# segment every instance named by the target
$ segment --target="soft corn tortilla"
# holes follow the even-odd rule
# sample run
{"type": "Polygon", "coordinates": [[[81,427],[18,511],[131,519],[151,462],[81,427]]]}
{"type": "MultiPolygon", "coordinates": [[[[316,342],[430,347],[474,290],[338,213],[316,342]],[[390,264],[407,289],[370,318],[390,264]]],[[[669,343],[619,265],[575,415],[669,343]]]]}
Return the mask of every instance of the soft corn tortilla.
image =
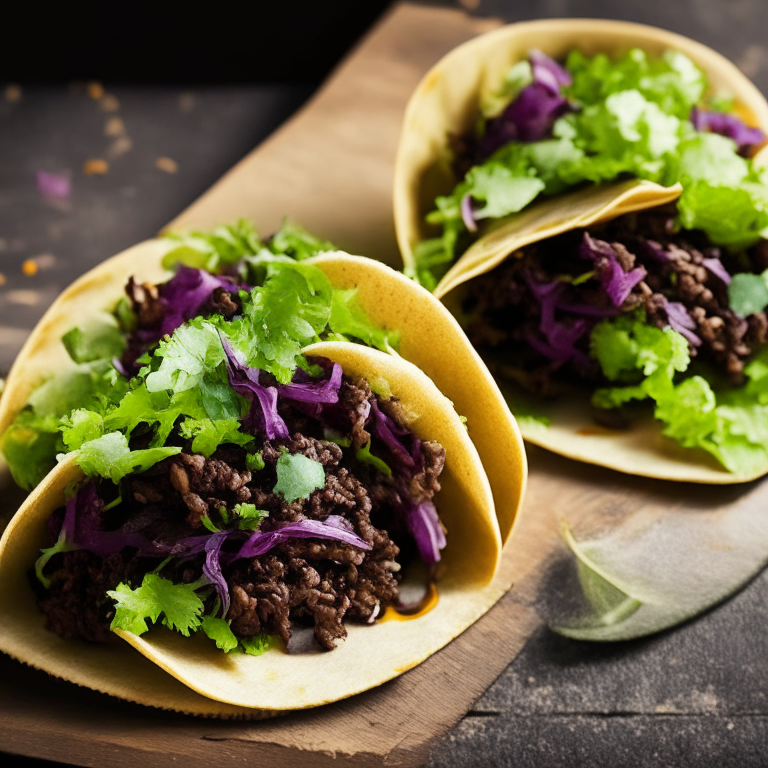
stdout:
{"type": "Polygon", "coordinates": [[[510,67],[527,56],[531,49],[538,49],[557,60],[576,48],[589,56],[601,52],[617,56],[636,46],[653,55],[661,55],[667,48],[683,52],[707,74],[713,92],[727,92],[735,98],[735,111],[749,124],[768,129],[768,104],[760,92],[734,64],[708,47],[683,36],[650,26],[618,21],[587,19],[552,19],[516,23],[479,36],[452,50],[427,73],[413,93],[406,110],[396,161],[393,193],[394,213],[398,242],[406,267],[414,267],[413,248],[418,242],[435,235],[437,230],[425,223],[424,216],[433,209],[436,196],[449,193],[458,181],[451,170],[447,152],[448,135],[462,135],[470,129],[484,99],[497,91],[510,67]]]}
{"type": "MultiPolygon", "coordinates": [[[[394,190],[394,211],[398,240],[406,267],[414,267],[413,246],[434,234],[424,220],[437,195],[449,193],[456,183],[446,152],[448,134],[464,134],[471,126],[484,99],[497,90],[509,68],[536,48],[558,60],[575,48],[590,56],[602,51],[617,56],[636,46],[656,56],[671,48],[683,52],[707,73],[712,91],[733,94],[737,114],[748,123],[768,131],[768,103],[751,82],[728,60],[700,43],[658,28],[623,22],[580,19],[556,19],[513,24],[478,37],[451,51],[429,71],[417,88],[408,104],[396,162],[394,190]]],[[[625,473],[670,480],[715,484],[747,482],[768,473],[768,464],[749,474],[730,473],[702,449],[687,449],[662,434],[661,424],[650,417],[636,421],[628,430],[610,430],[593,424],[588,391],[550,401],[538,400],[499,378],[499,382],[513,413],[532,413],[550,420],[550,427],[533,418],[521,418],[521,432],[527,441],[576,460],[608,467],[625,473]]],[[[598,224],[628,212],[641,210],[673,201],[682,192],[679,185],[667,188],[645,181],[631,181],[595,186],[544,200],[496,223],[460,257],[434,291],[458,316],[463,283],[490,271],[524,246],[572,229],[598,224]]],[[[756,156],[755,163],[768,164],[768,147],[756,156]]]]}
{"type": "Polygon", "coordinates": [[[305,353],[337,361],[347,374],[387,384],[393,395],[400,399],[413,433],[424,440],[438,440],[446,450],[446,463],[435,502],[449,535],[440,566],[437,605],[417,619],[380,621],[370,626],[346,624],[350,636],[333,651],[291,655],[275,648],[258,657],[220,652],[201,632],[189,639],[158,626],[139,637],[124,631],[116,632],[128,643],[104,646],[64,640],[47,630],[28,581],[28,572],[48,540],[47,523],[50,513],[64,502],[65,488],[84,476],[72,460],[60,465],[33,492],[10,523],[0,543],[0,650],[19,660],[73,682],[131,701],[203,715],[235,716],[247,713],[258,717],[285,710],[308,708],[345,698],[378,685],[410,669],[434,653],[483,615],[503,595],[504,587],[493,581],[501,556],[501,542],[490,485],[477,452],[461,420],[446,397],[424,373],[407,361],[360,345],[328,341],[307,347],[305,353]],[[192,691],[169,684],[170,677],[156,674],[160,668],[192,691]]]}
{"type": "MultiPolygon", "coordinates": [[[[478,450],[490,480],[503,542],[508,539],[522,501],[527,474],[526,458],[519,428],[493,378],[454,318],[436,298],[398,272],[376,261],[339,252],[329,252],[310,260],[326,273],[335,288],[357,288],[360,303],[374,322],[400,332],[400,354],[425,372],[454,404],[458,413],[467,418],[469,433],[478,450]]],[[[33,390],[51,376],[74,367],[61,341],[61,336],[75,325],[83,328],[93,321],[103,321],[124,292],[125,282],[132,274],[138,281],[157,283],[171,276],[161,265],[163,255],[175,246],[170,241],[148,240],[112,258],[84,275],[63,292],[46,313],[20,352],[10,372],[0,404],[0,436],[5,431],[28,401],[33,390]]]]}

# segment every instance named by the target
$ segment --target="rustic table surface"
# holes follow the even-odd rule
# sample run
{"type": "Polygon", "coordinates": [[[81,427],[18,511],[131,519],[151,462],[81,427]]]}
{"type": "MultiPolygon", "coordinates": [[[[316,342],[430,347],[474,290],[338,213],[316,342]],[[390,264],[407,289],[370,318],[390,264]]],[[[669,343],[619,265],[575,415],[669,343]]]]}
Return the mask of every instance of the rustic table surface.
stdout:
{"type": "MultiPolygon", "coordinates": [[[[61,288],[97,262],[155,233],[191,203],[237,161],[266,138],[312,95],[313,86],[301,83],[218,86],[130,86],[104,83],[105,92],[91,86],[8,86],[0,100],[0,374],[6,372],[32,326],[61,288]],[[69,173],[72,180],[72,197],[54,205],[41,199],[34,182],[37,170],[69,173]]],[[[684,626],[647,639],[609,646],[574,642],[557,636],[532,620],[521,651],[457,724],[431,745],[429,766],[588,766],[592,768],[634,766],[743,767],[768,765],[768,574],[762,573],[732,600],[684,626]]],[[[733,59],[764,92],[768,92],[768,4],[763,0],[679,0],[675,3],[658,0],[465,0],[461,3],[475,18],[500,17],[507,21],[541,17],[584,16],[628,19],[665,27],[698,39],[733,59]]],[[[118,764],[117,752],[90,753],[37,750],[0,740],[0,760],[22,753],[33,757],[13,757],[25,765],[51,765],[43,756],[83,765],[118,764]]],[[[18,672],[14,663],[4,659],[0,690],[6,703],[16,695],[10,686],[49,685],[41,673],[18,672]]],[[[573,473],[572,464],[533,452],[533,478],[573,473]]],[[[114,706],[111,699],[77,693],[98,723],[98,709],[114,706]]],[[[17,689],[20,709],[35,710],[34,691],[17,689]]],[[[600,470],[589,477],[593,487],[618,481],[613,474],[600,470]]],[[[244,752],[221,750],[238,764],[250,762],[244,752]]],[[[168,723],[181,732],[190,722],[169,716],[168,723]]],[[[40,733],[48,723],[41,714],[40,733]]]]}

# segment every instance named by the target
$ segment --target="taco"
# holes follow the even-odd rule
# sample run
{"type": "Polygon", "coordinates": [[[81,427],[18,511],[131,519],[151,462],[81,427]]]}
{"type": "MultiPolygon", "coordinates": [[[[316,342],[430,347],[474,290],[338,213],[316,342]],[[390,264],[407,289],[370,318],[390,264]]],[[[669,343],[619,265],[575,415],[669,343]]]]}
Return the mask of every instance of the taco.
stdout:
{"type": "Polygon", "coordinates": [[[768,104],[743,76],[713,52],[681,37],[634,25],[578,21],[570,32],[558,22],[520,24],[482,37],[452,52],[427,76],[411,101],[400,148],[395,196],[396,218],[407,270],[449,305],[500,382],[528,440],[570,457],[635,474],[677,480],[730,484],[768,473],[762,426],[767,423],[760,381],[765,354],[765,234],[768,230],[768,178],[757,152],[766,137],[752,122],[768,126],[768,104]],[[410,248],[427,230],[416,227],[420,195],[439,174],[438,135],[444,149],[452,131],[454,180],[465,177],[438,202],[444,234],[410,248]],[[435,93],[456,95],[436,110],[435,93]],[[487,111],[471,130],[472,121],[481,107],[487,111]],[[544,48],[562,63],[529,46],[544,48]],[[545,47],[544,32],[553,32],[545,47]]]}
{"type": "MultiPolygon", "coordinates": [[[[28,663],[78,683],[135,701],[200,713],[264,712],[315,706],[365,690],[417,664],[466,628],[497,600],[504,588],[493,581],[502,546],[490,483],[466,427],[448,399],[420,369],[391,351],[394,344],[406,351],[407,322],[396,329],[377,324],[404,282],[422,304],[437,302],[412,282],[377,264],[335,252],[302,262],[260,247],[226,265],[205,263],[189,253],[172,278],[161,284],[140,281],[164,258],[156,242],[130,251],[129,298],[108,315],[123,344],[114,348],[85,316],[82,307],[115,305],[112,280],[123,282],[122,254],[80,286],[101,286],[87,299],[71,290],[57,307],[80,306],[82,324],[64,334],[75,374],[91,384],[79,390],[79,405],[59,420],[58,438],[66,452],[35,488],[0,540],[1,612],[0,649],[28,663]],[[201,695],[175,702],[147,668],[147,659],[201,695]],[[286,653],[308,631],[312,653],[286,653]],[[83,640],[111,641],[86,654],[83,640]],[[382,292],[380,303],[367,303],[366,290],[382,292]],[[412,601],[413,580],[424,594],[412,601]]],[[[71,373],[61,372],[33,390],[32,405],[21,409],[5,439],[23,455],[23,429],[42,432],[44,405],[71,373]]],[[[481,398],[497,392],[479,364],[463,371],[481,398]]],[[[464,338],[446,312],[434,339],[460,346],[464,338]]],[[[38,360],[62,342],[33,337],[21,360],[38,360]]],[[[507,466],[506,488],[522,492],[525,463],[507,466]]],[[[64,319],[50,312],[45,327],[60,333],[64,319]]],[[[497,440],[519,441],[501,434],[510,417],[496,423],[497,440]]],[[[18,377],[8,382],[20,391],[27,383],[18,377]]]]}

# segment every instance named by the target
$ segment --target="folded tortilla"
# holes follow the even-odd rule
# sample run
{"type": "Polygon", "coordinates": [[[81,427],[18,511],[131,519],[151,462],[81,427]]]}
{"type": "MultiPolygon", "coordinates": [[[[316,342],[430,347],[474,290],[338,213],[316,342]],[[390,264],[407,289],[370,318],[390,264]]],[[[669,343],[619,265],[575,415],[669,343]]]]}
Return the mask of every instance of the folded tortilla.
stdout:
{"type": "MultiPolygon", "coordinates": [[[[223,653],[201,635],[185,638],[158,625],[140,637],[120,631],[124,641],[102,646],[65,640],[46,629],[27,576],[47,538],[47,522],[51,512],[63,503],[66,488],[84,476],[73,460],[56,467],[32,493],[11,522],[0,543],[0,650],[30,665],[80,685],[143,704],[201,715],[263,717],[281,711],[317,706],[369,689],[417,665],[471,625],[501,597],[506,587],[494,579],[502,547],[501,525],[506,539],[517,516],[528,472],[520,433],[495,382],[451,314],[433,296],[397,272],[377,262],[340,253],[327,253],[313,259],[337,288],[357,288],[359,302],[374,323],[400,332],[399,356],[348,342],[324,342],[307,347],[305,354],[323,356],[339,363],[347,374],[387,383],[412,420],[410,429],[419,438],[437,440],[446,450],[446,465],[435,504],[448,531],[448,543],[442,555],[437,605],[421,617],[402,621],[379,621],[368,627],[347,623],[348,637],[334,652],[291,655],[275,648],[258,657],[223,653]],[[481,460],[486,456],[495,474],[492,482],[481,460]]],[[[30,337],[12,369],[0,408],[0,428],[10,424],[36,387],[53,374],[74,366],[59,339],[75,324],[82,328],[104,317],[122,294],[128,276],[157,283],[169,276],[160,263],[169,246],[162,241],[146,241],[100,265],[67,289],[54,303],[30,337]]]]}
{"type": "MultiPolygon", "coordinates": [[[[454,49],[436,64],[422,80],[408,103],[397,156],[394,186],[394,210],[397,235],[406,268],[414,266],[413,247],[436,232],[424,221],[438,195],[450,193],[458,181],[447,158],[448,135],[463,135],[471,128],[485,98],[497,91],[510,67],[536,48],[558,60],[576,48],[589,56],[602,52],[617,56],[636,46],[656,56],[671,48],[683,52],[707,74],[712,90],[734,96],[734,112],[747,123],[768,131],[768,101],[735,65],[711,49],[688,38],[649,26],[617,21],[581,19],[557,19],[516,23],[480,36],[454,49]]],[[[621,431],[598,427],[592,421],[588,394],[549,401],[533,398],[512,384],[498,380],[513,413],[531,410],[550,421],[550,427],[535,419],[522,419],[521,432],[527,441],[567,457],[631,474],[669,480],[717,484],[728,484],[749,481],[768,473],[768,464],[745,476],[729,472],[702,449],[688,449],[662,434],[661,425],[650,416],[621,431]]],[[[458,316],[463,283],[494,269],[523,247],[567,231],[604,222],[621,215],[674,201],[682,191],[680,184],[666,188],[647,181],[633,180],[594,186],[547,199],[495,223],[452,266],[433,292],[458,316]]],[[[768,147],[755,158],[756,164],[768,164],[768,147]]]]}

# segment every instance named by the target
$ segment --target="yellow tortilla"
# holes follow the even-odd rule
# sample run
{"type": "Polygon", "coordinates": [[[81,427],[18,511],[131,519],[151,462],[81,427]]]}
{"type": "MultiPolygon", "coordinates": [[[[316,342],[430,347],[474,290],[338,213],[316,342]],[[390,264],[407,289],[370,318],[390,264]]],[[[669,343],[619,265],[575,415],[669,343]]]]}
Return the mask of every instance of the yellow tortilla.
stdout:
{"type": "MultiPolygon", "coordinates": [[[[374,322],[400,332],[400,354],[427,374],[467,420],[470,435],[476,445],[491,483],[503,542],[508,539],[523,497],[527,472],[522,436],[493,378],[453,317],[431,294],[393,269],[373,260],[337,252],[329,252],[311,260],[325,272],[335,288],[357,288],[359,301],[374,322]]],[[[61,341],[61,336],[75,325],[83,326],[92,320],[103,319],[123,294],[127,278],[132,275],[140,282],[158,282],[171,276],[161,265],[162,256],[175,245],[171,241],[148,240],[98,265],[66,289],[46,313],[19,354],[10,372],[0,404],[0,436],[28,401],[33,390],[49,377],[74,366],[61,341]]]]}
{"type": "Polygon", "coordinates": [[[423,219],[433,207],[436,196],[449,193],[457,183],[447,158],[447,139],[450,134],[462,135],[470,129],[482,102],[497,91],[510,67],[527,56],[530,49],[538,49],[556,59],[564,58],[570,50],[578,49],[588,56],[601,52],[617,56],[636,46],[653,55],[660,55],[669,48],[683,52],[706,73],[713,91],[727,93],[735,98],[735,110],[747,123],[768,129],[768,104],[760,92],[735,65],[708,47],[685,37],[658,28],[626,22],[586,19],[552,19],[516,23],[482,35],[456,48],[439,61],[424,77],[412,96],[407,107],[396,160],[393,195],[395,222],[398,242],[406,267],[414,267],[413,247],[419,242],[436,234],[437,230],[428,226],[423,219]]]}
{"type": "Polygon", "coordinates": [[[38,609],[26,575],[48,540],[47,523],[50,513],[64,502],[65,488],[84,476],[72,461],[59,465],[33,492],[10,523],[0,543],[0,650],[26,663],[73,682],[131,701],[206,715],[268,715],[279,711],[307,708],[342,699],[378,685],[410,669],[441,648],[484,614],[505,591],[492,581],[500,562],[501,542],[490,486],[477,452],[453,406],[426,375],[408,361],[359,345],[341,342],[325,342],[309,346],[304,352],[337,361],[346,373],[387,384],[393,395],[400,399],[414,434],[425,440],[438,440],[446,449],[446,462],[435,504],[446,527],[448,543],[442,556],[437,605],[421,617],[406,621],[382,621],[366,627],[347,622],[348,638],[333,651],[291,655],[274,648],[258,657],[220,652],[201,632],[189,639],[158,626],[139,637],[124,631],[117,632],[127,643],[104,646],[64,640],[45,629],[45,618],[38,609]],[[174,677],[189,689],[177,696],[179,687],[167,684],[174,677]],[[170,674],[165,681],[156,674],[158,668],[170,674]]]}

